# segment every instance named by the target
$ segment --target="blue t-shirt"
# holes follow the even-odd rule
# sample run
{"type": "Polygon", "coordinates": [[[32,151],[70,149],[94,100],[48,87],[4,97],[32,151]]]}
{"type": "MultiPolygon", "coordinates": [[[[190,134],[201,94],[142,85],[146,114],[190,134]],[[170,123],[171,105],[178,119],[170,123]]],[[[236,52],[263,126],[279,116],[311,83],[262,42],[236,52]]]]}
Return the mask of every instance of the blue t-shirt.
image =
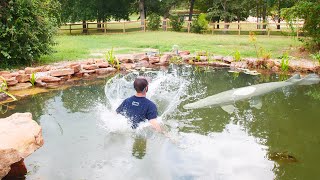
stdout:
{"type": "Polygon", "coordinates": [[[157,108],[155,104],[151,101],[144,97],[140,97],[132,96],[132,97],[125,99],[122,103],[116,110],[116,112],[121,114],[129,118],[132,123],[132,128],[136,129],[139,123],[144,121],[147,119],[149,120],[157,118],[158,113],[157,112],[157,108]]]}

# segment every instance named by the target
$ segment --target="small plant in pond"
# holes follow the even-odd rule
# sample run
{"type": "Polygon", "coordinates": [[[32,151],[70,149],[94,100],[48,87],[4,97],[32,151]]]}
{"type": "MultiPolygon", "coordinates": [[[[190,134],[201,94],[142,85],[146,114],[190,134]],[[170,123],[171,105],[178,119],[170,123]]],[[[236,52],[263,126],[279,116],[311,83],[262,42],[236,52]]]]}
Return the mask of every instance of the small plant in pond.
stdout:
{"type": "Polygon", "coordinates": [[[259,50],[258,54],[260,55],[258,56],[262,58],[262,60],[267,60],[271,58],[271,52],[266,50],[262,47],[260,47],[259,50]]]}
{"type": "Polygon", "coordinates": [[[148,28],[153,31],[155,31],[159,29],[161,21],[160,16],[156,14],[153,13],[149,15],[148,18],[148,28]]]}
{"type": "Polygon", "coordinates": [[[33,87],[35,85],[36,79],[35,73],[32,73],[30,78],[30,82],[32,85],[33,87]]]}
{"type": "Polygon", "coordinates": [[[14,96],[5,90],[9,89],[8,88],[7,83],[4,77],[0,76],[0,81],[2,81],[1,84],[0,89],[0,93],[3,93],[7,95],[13,99],[15,102],[17,100],[15,96],[14,96]]]}
{"type": "Polygon", "coordinates": [[[250,43],[252,43],[254,45],[256,53],[257,58],[259,58],[259,55],[257,45],[257,39],[254,32],[250,32],[249,35],[249,39],[250,43]]]}
{"type": "Polygon", "coordinates": [[[241,60],[241,56],[240,51],[236,50],[233,57],[236,62],[237,62],[241,60]]]}
{"type": "Polygon", "coordinates": [[[120,63],[118,59],[114,56],[114,52],[113,47],[111,50],[106,53],[106,59],[109,64],[113,67],[117,68],[119,71],[120,67],[120,63]]]}
{"type": "Polygon", "coordinates": [[[182,64],[183,60],[182,62],[182,57],[178,56],[175,56],[170,59],[170,63],[177,64],[182,64]]]}
{"type": "Polygon", "coordinates": [[[280,65],[281,69],[283,72],[287,72],[289,69],[289,59],[288,52],[285,52],[282,57],[281,60],[280,65]]]}

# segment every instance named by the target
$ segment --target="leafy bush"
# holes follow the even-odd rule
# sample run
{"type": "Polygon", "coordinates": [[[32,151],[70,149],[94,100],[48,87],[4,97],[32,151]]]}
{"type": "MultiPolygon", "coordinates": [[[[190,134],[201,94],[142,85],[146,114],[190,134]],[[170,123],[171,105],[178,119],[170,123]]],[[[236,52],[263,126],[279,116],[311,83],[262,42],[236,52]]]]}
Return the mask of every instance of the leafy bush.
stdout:
{"type": "Polygon", "coordinates": [[[198,17],[198,18],[193,21],[191,27],[191,32],[198,33],[203,33],[203,31],[207,30],[208,26],[208,21],[206,19],[206,14],[201,13],[198,17]]]}
{"type": "Polygon", "coordinates": [[[113,67],[117,68],[119,71],[120,67],[120,63],[118,59],[114,56],[114,52],[113,47],[111,50],[106,53],[106,59],[109,64],[113,67]]]}
{"type": "Polygon", "coordinates": [[[236,62],[237,62],[241,60],[241,54],[239,50],[237,50],[234,52],[234,56],[233,57],[236,62]]]}
{"type": "Polygon", "coordinates": [[[285,52],[282,57],[281,60],[280,64],[281,68],[281,69],[283,72],[287,72],[289,69],[289,59],[288,52],[285,52]]]}
{"type": "Polygon", "coordinates": [[[319,14],[320,10],[320,3],[315,1],[306,0],[304,1],[297,1],[295,5],[293,7],[284,9],[282,11],[282,16],[290,23],[291,27],[295,27],[294,22],[295,22],[297,18],[303,19],[304,21],[303,27],[302,29],[304,33],[310,39],[305,39],[308,41],[305,41],[306,47],[313,51],[316,51],[320,49],[320,18],[319,14]]]}
{"type": "Polygon", "coordinates": [[[35,59],[39,58],[43,54],[47,54],[51,52],[51,47],[54,43],[52,38],[57,29],[58,21],[57,13],[59,8],[59,2],[56,0],[8,0],[6,1],[0,1],[0,56],[1,62],[0,66],[5,67],[16,65],[27,64],[33,63],[35,59]]]}
{"type": "Polygon", "coordinates": [[[148,18],[148,28],[153,31],[155,31],[159,29],[161,21],[160,16],[156,14],[153,13],[149,15],[148,18]]]}
{"type": "Polygon", "coordinates": [[[170,23],[172,27],[173,31],[175,31],[180,32],[183,26],[184,21],[185,20],[177,15],[172,15],[170,18],[170,23]]]}

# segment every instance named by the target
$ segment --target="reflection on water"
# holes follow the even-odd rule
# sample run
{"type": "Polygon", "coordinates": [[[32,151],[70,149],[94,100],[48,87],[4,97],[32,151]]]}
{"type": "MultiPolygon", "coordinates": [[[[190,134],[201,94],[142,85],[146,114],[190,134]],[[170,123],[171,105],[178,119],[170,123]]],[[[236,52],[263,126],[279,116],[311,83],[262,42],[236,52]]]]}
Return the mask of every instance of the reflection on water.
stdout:
{"type": "Polygon", "coordinates": [[[232,114],[225,113],[220,107],[190,110],[182,109],[183,105],[217,93],[235,88],[272,81],[280,81],[279,77],[275,75],[261,76],[252,76],[240,73],[237,77],[223,69],[206,69],[206,73],[195,71],[189,65],[179,67],[172,67],[166,72],[149,72],[145,74],[133,74],[118,77],[100,84],[81,87],[74,87],[66,90],[37,95],[15,102],[16,108],[7,112],[3,117],[16,112],[30,111],[43,128],[44,146],[27,158],[25,162],[29,171],[26,179],[188,179],[296,179],[318,179],[318,163],[320,159],[318,152],[320,148],[319,117],[320,101],[305,94],[310,91],[319,90],[320,85],[306,86],[295,86],[277,91],[261,96],[262,108],[258,109],[252,108],[249,101],[236,102],[237,111],[232,114]],[[114,113],[113,109],[126,97],[134,92],[131,88],[133,78],[139,75],[145,75],[151,78],[149,97],[159,106],[160,119],[168,130],[166,135],[153,132],[146,122],[138,130],[133,131],[125,118],[114,113]],[[291,161],[285,157],[294,157],[297,161],[291,161]]]}

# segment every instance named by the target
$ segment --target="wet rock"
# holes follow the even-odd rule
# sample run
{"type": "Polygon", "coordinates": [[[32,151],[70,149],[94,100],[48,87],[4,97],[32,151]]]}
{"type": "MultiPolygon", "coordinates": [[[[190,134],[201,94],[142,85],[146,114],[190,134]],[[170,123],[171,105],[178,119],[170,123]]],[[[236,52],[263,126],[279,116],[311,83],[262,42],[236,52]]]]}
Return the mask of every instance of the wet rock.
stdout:
{"type": "Polygon", "coordinates": [[[4,93],[0,93],[0,101],[2,101],[6,100],[8,96],[6,96],[8,95],[4,93]]]}
{"type": "Polygon", "coordinates": [[[46,83],[41,81],[40,79],[36,79],[36,84],[34,84],[38,87],[45,87],[48,85],[46,83]]]}
{"type": "Polygon", "coordinates": [[[52,70],[50,71],[50,75],[53,76],[57,77],[59,76],[70,75],[74,74],[74,70],[72,69],[58,69],[56,70],[52,70]]]}
{"type": "Polygon", "coordinates": [[[6,174],[5,179],[21,179],[25,177],[23,176],[27,173],[27,169],[24,162],[24,159],[21,159],[21,160],[15,163],[10,166],[11,168],[11,169],[7,175],[6,174]]]}
{"type": "Polygon", "coordinates": [[[96,72],[95,70],[81,70],[80,73],[83,73],[92,74],[96,72]]]}
{"type": "Polygon", "coordinates": [[[94,70],[99,68],[96,64],[93,64],[89,65],[83,65],[83,67],[82,68],[86,70],[94,70]]]}
{"type": "Polygon", "coordinates": [[[229,64],[222,62],[210,62],[208,63],[210,66],[219,67],[230,67],[230,64],[229,64]]]}
{"type": "Polygon", "coordinates": [[[32,84],[30,83],[19,83],[14,86],[10,87],[9,86],[9,91],[15,91],[31,88],[32,86],[32,84]]]}
{"type": "Polygon", "coordinates": [[[7,85],[9,86],[13,86],[17,84],[18,82],[15,77],[13,77],[9,79],[6,79],[7,85]]]}
{"type": "Polygon", "coordinates": [[[0,175],[0,179],[7,175],[11,168],[11,165],[18,162],[22,160],[28,156],[43,145],[42,131],[40,126],[35,122],[37,121],[32,120],[32,113],[16,113],[6,118],[0,119],[0,175]]]}
{"type": "Polygon", "coordinates": [[[96,65],[100,68],[105,68],[109,67],[109,63],[107,62],[99,62],[101,63],[96,63],[96,65]]]}
{"type": "Polygon", "coordinates": [[[22,83],[30,81],[30,75],[24,74],[19,74],[16,78],[16,80],[20,83],[22,83]]]}
{"type": "Polygon", "coordinates": [[[248,67],[248,66],[246,61],[239,61],[237,62],[232,62],[230,65],[231,68],[236,68],[234,69],[240,68],[247,69],[248,67]]]}
{"type": "Polygon", "coordinates": [[[112,73],[118,71],[114,68],[110,67],[106,68],[104,68],[96,69],[96,73],[99,75],[112,73]]]}
{"type": "Polygon", "coordinates": [[[61,86],[59,82],[51,82],[49,83],[45,83],[47,84],[46,87],[46,88],[51,89],[56,89],[60,87],[61,86]]]}

